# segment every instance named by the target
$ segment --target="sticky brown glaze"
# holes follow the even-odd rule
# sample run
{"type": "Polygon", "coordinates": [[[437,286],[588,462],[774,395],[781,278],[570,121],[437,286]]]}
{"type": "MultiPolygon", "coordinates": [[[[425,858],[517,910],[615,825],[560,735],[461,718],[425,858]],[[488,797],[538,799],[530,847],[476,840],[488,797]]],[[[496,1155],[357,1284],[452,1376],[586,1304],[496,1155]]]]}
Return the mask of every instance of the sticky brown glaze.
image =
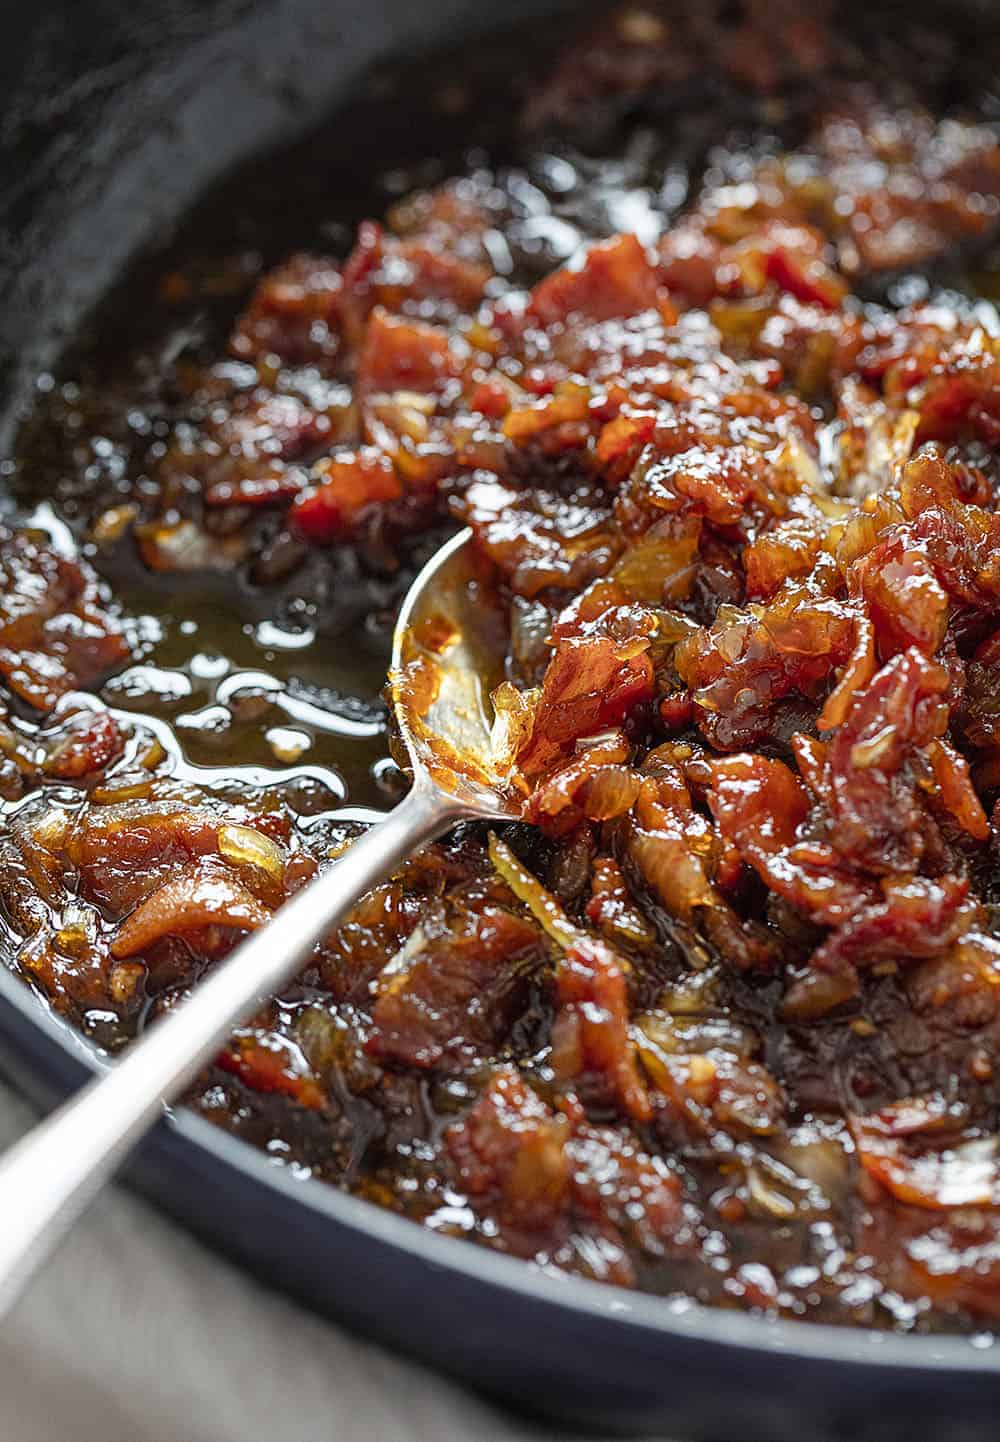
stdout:
{"type": "Polygon", "coordinates": [[[321,685],[316,658],[370,646],[374,669],[411,567],[451,525],[469,523],[507,619],[506,679],[496,696],[528,796],[525,826],[458,829],[364,898],[288,991],[233,1037],[189,1097],[194,1108],[276,1159],[427,1224],[554,1270],[729,1307],[884,1328],[983,1330],[1000,1314],[999,945],[996,924],[1000,631],[1000,349],[992,306],[934,290],[936,276],[985,271],[1000,216],[1000,147],[989,123],[947,107],[959,55],[894,68],[913,82],[876,95],[861,79],[871,56],[819,11],[771,4],[714,21],[632,6],[573,39],[522,108],[519,164],[469,172],[399,199],[331,255],[317,242],[265,269],[250,261],[168,269],[158,283],[167,341],[139,353],[107,387],[54,383],[21,455],[21,484],[47,490],[76,535],[13,529],[0,537],[2,909],[11,962],[61,1011],[114,1047],[178,1002],[209,967],[349,846],[358,829],[343,800],[388,800],[402,780],[384,759],[384,717],[348,680],[321,685]],[[241,298],[225,332],[179,341],[185,307],[228,290],[241,298]],[[224,644],[216,609],[238,616],[224,644]]]}

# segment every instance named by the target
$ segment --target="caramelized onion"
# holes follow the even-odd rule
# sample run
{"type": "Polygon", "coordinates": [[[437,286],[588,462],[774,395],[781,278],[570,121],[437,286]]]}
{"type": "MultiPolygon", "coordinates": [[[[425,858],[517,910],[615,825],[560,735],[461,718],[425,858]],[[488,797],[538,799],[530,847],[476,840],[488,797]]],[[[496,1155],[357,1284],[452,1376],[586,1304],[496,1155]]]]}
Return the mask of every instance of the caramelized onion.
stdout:
{"type": "Polygon", "coordinates": [[[285,859],[283,851],[273,840],[252,828],[240,825],[229,824],[221,826],[218,833],[218,851],[223,858],[236,865],[249,867],[262,872],[273,884],[280,885],[284,879],[285,859]]]}
{"type": "Polygon", "coordinates": [[[249,932],[265,924],[270,914],[251,892],[229,873],[207,862],[194,865],[157,889],[122,922],[112,943],[113,956],[125,958],[146,950],[166,936],[180,936],[211,925],[249,932]]]}
{"type": "Polygon", "coordinates": [[[948,1114],[944,1106],[934,1109],[919,1101],[899,1103],[866,1117],[852,1116],[850,1123],[861,1163],[867,1172],[901,1202],[911,1206],[940,1211],[968,1207],[1000,1208],[1000,1138],[991,1135],[957,1139],[952,1146],[934,1146],[935,1135],[948,1129],[948,1114]]]}

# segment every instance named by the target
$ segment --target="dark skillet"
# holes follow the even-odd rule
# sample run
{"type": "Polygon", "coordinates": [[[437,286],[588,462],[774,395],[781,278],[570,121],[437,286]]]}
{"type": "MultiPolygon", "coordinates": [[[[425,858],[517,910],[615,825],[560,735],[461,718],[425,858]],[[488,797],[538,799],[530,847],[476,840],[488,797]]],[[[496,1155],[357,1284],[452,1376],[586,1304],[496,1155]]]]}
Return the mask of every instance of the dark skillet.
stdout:
{"type": "MultiPolygon", "coordinates": [[[[1000,1399],[998,1352],[961,1338],[898,1337],[762,1320],[692,1307],[679,1312],[663,1301],[571,1279],[552,1282],[514,1261],[442,1237],[319,1183],[294,1181],[253,1149],[182,1111],[158,1127],[134,1163],[134,1183],[212,1244],[316,1308],[522,1407],[624,1431],[666,1427],[676,1437],[785,1439],[878,1438],[995,1439],[1000,1399]]],[[[7,446],[34,373],[49,363],[135,251],[159,239],[214,178],[252,152],[308,127],[340,100],[377,57],[479,35],[488,21],[480,0],[360,3],[350,0],[92,0],[37,0],[5,21],[0,166],[0,298],[3,315],[0,416],[7,446]]],[[[0,967],[0,1063],[41,1106],[51,1106],[104,1064],[96,1053],[49,1014],[12,974],[0,967]]],[[[504,7],[504,20],[550,15],[559,5],[516,0],[504,7]]],[[[985,25],[994,11],[987,0],[974,10],[985,25]]]]}

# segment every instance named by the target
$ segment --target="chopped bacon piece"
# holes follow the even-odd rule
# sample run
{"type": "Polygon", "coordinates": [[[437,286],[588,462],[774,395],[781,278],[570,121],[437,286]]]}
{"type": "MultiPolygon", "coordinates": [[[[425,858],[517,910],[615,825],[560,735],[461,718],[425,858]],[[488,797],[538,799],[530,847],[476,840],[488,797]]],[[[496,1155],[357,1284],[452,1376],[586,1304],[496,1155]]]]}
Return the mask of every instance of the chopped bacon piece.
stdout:
{"type": "Polygon", "coordinates": [[[930,1298],[936,1307],[952,1311],[960,1309],[991,1320],[1000,1315],[1000,1171],[996,1136],[963,1129],[961,1113],[940,1094],[900,1101],[871,1114],[851,1116],[850,1125],[868,1189],[859,1243],[901,1295],[917,1299],[930,1298]]]}
{"type": "Polygon", "coordinates": [[[473,894],[454,897],[447,918],[429,913],[394,961],[382,972],[373,985],[372,1033],[366,1048],[370,1055],[398,1065],[424,1068],[461,1064],[472,1056],[490,1053],[515,1012],[523,973],[540,960],[539,935],[535,927],[503,906],[473,894]]]}
{"type": "Polygon", "coordinates": [[[530,598],[549,587],[573,591],[608,571],[621,544],[614,534],[606,498],[582,487],[573,499],[570,515],[564,513],[558,496],[541,488],[515,490],[481,474],[469,487],[459,507],[488,558],[506,574],[517,594],[530,598]]]}
{"type": "Polygon", "coordinates": [[[75,782],[94,777],[105,769],[122,752],[124,741],[120,726],[108,711],[86,710],[73,713],[55,730],[43,767],[45,774],[62,781],[75,782]]]}
{"type": "Polygon", "coordinates": [[[590,1128],[577,1114],[552,1112],[511,1067],[498,1070],[466,1119],[445,1132],[445,1144],[460,1189],[467,1194],[476,1212],[489,1222],[494,1245],[517,1255],[532,1256],[543,1250],[566,1267],[620,1285],[634,1285],[635,1273],[626,1253],[626,1240],[649,1256],[690,1255],[696,1250],[692,1224],[683,1204],[680,1180],[660,1158],[648,1154],[609,1128],[590,1128]]]}
{"type": "Polygon", "coordinates": [[[864,616],[851,604],[819,594],[809,585],[788,583],[762,613],[724,611],[710,630],[696,632],[679,644],[674,658],[678,672],[693,693],[698,723],[711,744],[722,750],[736,750],[764,737],[772,724],[777,705],[796,694],[815,700],[838,667],[846,667],[840,683],[852,687],[872,671],[870,628],[864,616]]]}
{"type": "Polygon", "coordinates": [[[366,221],[359,227],[356,246],[344,264],[342,311],[347,334],[355,343],[366,319],[376,306],[396,314],[438,302],[444,310],[470,312],[478,306],[491,273],[489,266],[456,254],[447,245],[452,227],[434,227],[400,240],[375,222],[366,221]]]}
{"type": "Polygon", "coordinates": [[[552,1112],[512,1068],[499,1071],[466,1120],[446,1133],[446,1142],[462,1187],[475,1201],[496,1211],[500,1225],[519,1231],[536,1232],[552,1227],[566,1207],[571,1181],[571,1163],[564,1147],[571,1128],[566,1117],[552,1112]]]}
{"type": "Polygon", "coordinates": [[[920,788],[909,763],[928,742],[941,736],[947,723],[948,672],[913,647],[889,661],[864,690],[856,694],[843,724],[834,733],[828,751],[822,795],[831,815],[833,844],[846,859],[876,873],[915,871],[929,842],[920,788]]]}
{"type": "Polygon", "coordinates": [[[595,821],[609,820],[628,811],[638,792],[639,780],[626,765],[631,749],[623,736],[613,733],[592,744],[557,770],[533,792],[525,808],[525,817],[553,836],[564,834],[587,819],[595,821]]]}
{"type": "Polygon", "coordinates": [[[530,737],[516,759],[524,775],[534,778],[544,773],[582,737],[590,736],[612,727],[653,697],[653,666],[645,648],[649,644],[640,630],[635,643],[619,642],[610,634],[581,636],[560,641],[546,671],[530,737]]]}
{"type": "Polygon", "coordinates": [[[558,1080],[587,1088],[592,1077],[622,1111],[637,1121],[648,1121],[652,1113],[649,1100],[638,1070],[634,1047],[629,1035],[629,1012],[625,977],[621,965],[604,943],[593,939],[570,948],[561,959],[556,974],[556,1013],[552,1030],[552,1064],[558,1080]]]}
{"type": "Polygon", "coordinates": [[[193,859],[218,854],[223,829],[238,826],[261,836],[261,844],[280,861],[283,855],[272,838],[276,833],[283,840],[287,835],[287,822],[278,816],[250,816],[239,807],[217,807],[166,800],[151,804],[146,801],[128,801],[91,808],[66,829],[62,829],[50,840],[47,827],[37,837],[40,844],[52,846],[77,872],[82,893],[122,917],[193,859]]]}
{"type": "Polygon", "coordinates": [[[0,676],[19,697],[39,711],[49,711],[66,692],[98,683],[109,672],[125,663],[130,657],[129,645],[114,613],[105,606],[96,576],[85,562],[65,559],[33,532],[0,530],[0,676]]]}
{"type": "Polygon", "coordinates": [[[287,1041],[275,1035],[266,1038],[238,1033],[216,1059],[216,1065],[225,1072],[233,1074],[254,1091],[290,1097],[300,1105],[311,1110],[321,1109],[326,1103],[326,1097],[318,1081],[305,1070],[301,1056],[287,1041]]]}
{"type": "Polygon", "coordinates": [[[420,393],[431,392],[460,373],[461,366],[444,329],[406,318],[398,317],[379,307],[374,313],[368,325],[358,367],[357,392],[362,398],[373,392],[392,392],[403,390],[420,393]]]}
{"type": "Polygon", "coordinates": [[[563,268],[539,283],[532,293],[527,313],[544,327],[565,322],[572,316],[582,316],[592,321],[602,321],[637,314],[656,305],[659,283],[656,271],[645,250],[634,235],[625,234],[589,247],[580,269],[563,268]]]}
{"type": "Polygon", "coordinates": [[[828,310],[834,310],[840,305],[847,291],[847,286],[815,253],[809,254],[812,247],[802,245],[802,238],[807,232],[801,227],[785,227],[779,225],[767,238],[765,269],[768,278],[803,302],[817,304],[828,310]]]}
{"type": "Polygon", "coordinates": [[[269,272],[259,284],[246,311],[240,316],[230,342],[230,349],[240,360],[252,360],[274,356],[289,364],[318,363],[329,369],[335,365],[340,351],[339,314],[343,282],[339,267],[327,258],[303,253],[292,256],[284,265],[269,272]]]}
{"type": "Polygon", "coordinates": [[[291,511],[291,519],[302,535],[315,544],[327,544],[348,534],[360,515],[367,507],[394,501],[402,495],[402,486],[388,457],[373,447],[363,447],[357,451],[336,452],[313,468],[314,483],[296,496],[291,511]]]}
{"type": "Polygon", "coordinates": [[[759,755],[738,755],[711,761],[712,788],[708,794],[712,814],[722,831],[771,888],[818,921],[835,926],[851,918],[873,893],[871,885],[838,865],[834,847],[799,836],[812,807],[807,792],[793,772],[781,762],[759,755]]]}
{"type": "Polygon", "coordinates": [[[968,902],[968,883],[963,879],[945,876],[937,880],[917,877],[909,880],[885,880],[881,888],[882,896],[863,907],[824,942],[813,955],[812,964],[817,970],[844,973],[856,966],[870,966],[886,960],[908,961],[942,954],[971,926],[976,908],[968,902]]]}
{"type": "Polygon", "coordinates": [[[945,1314],[967,1314],[991,1323],[1000,1318],[1000,1214],[977,1208],[958,1209],[930,1223],[927,1212],[893,1205],[873,1207],[863,1222],[859,1243],[865,1255],[873,1258],[881,1276],[898,1293],[919,1303],[928,1299],[934,1308],[945,1314]]]}

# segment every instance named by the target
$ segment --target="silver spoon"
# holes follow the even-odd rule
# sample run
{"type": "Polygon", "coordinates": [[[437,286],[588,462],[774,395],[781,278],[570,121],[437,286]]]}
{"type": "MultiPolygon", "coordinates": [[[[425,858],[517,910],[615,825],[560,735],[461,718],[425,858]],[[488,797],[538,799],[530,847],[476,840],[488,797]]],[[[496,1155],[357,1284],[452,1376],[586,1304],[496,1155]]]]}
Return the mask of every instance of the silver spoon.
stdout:
{"type": "Polygon", "coordinates": [[[295,975],[316,945],[364,893],[386,877],[411,853],[465,819],[511,819],[521,809],[495,770],[491,745],[489,693],[503,659],[503,620],[496,603],[480,584],[467,529],[441,548],[417,576],[406,597],[395,630],[390,678],[393,706],[413,772],[413,786],[402,802],[354,843],[344,856],[286,903],[269,923],[241,943],[177,1008],[156,1022],[117,1062],[18,1142],[0,1161],[0,1317],[10,1309],[34,1273],[136,1143],[216,1053],[227,1036],[295,975]]]}

